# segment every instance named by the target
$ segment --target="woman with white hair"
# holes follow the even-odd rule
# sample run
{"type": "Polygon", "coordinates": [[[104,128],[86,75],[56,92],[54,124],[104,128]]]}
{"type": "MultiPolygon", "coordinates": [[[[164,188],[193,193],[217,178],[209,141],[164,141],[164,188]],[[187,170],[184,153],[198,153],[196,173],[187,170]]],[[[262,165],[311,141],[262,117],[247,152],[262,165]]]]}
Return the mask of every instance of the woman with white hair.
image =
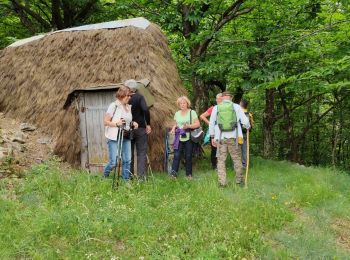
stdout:
{"type": "Polygon", "coordinates": [[[193,142],[191,141],[190,134],[191,129],[197,129],[200,125],[196,111],[190,109],[191,104],[189,99],[186,96],[178,97],[177,104],[179,106],[180,110],[175,113],[174,117],[175,123],[170,133],[175,134],[174,145],[174,156],[171,175],[175,178],[177,177],[180,163],[183,153],[185,156],[185,166],[186,176],[188,179],[192,179],[192,158],[193,142]]]}

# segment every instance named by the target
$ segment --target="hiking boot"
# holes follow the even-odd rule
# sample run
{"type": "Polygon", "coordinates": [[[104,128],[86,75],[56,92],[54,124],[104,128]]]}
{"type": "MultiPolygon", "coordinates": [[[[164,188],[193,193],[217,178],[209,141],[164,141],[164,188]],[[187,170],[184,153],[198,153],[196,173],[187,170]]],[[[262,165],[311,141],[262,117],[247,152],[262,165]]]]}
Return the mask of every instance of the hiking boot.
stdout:
{"type": "Polygon", "coordinates": [[[220,183],[218,184],[219,188],[223,188],[227,187],[227,184],[222,184],[220,183]]]}
{"type": "Polygon", "coordinates": [[[172,179],[176,179],[177,177],[177,173],[174,171],[172,171],[170,175],[170,176],[172,179]]]}
{"type": "Polygon", "coordinates": [[[240,187],[244,187],[244,181],[242,180],[236,180],[236,185],[240,187]]]}
{"type": "Polygon", "coordinates": [[[138,182],[145,182],[146,181],[146,177],[143,175],[141,176],[140,176],[137,178],[138,182]]]}
{"type": "Polygon", "coordinates": [[[243,178],[241,177],[236,177],[236,179],[235,183],[238,184],[242,184],[240,183],[244,182],[243,178]]]}
{"type": "Polygon", "coordinates": [[[190,176],[186,176],[187,180],[192,181],[190,180],[194,180],[193,179],[192,175],[188,175],[190,176]]]}

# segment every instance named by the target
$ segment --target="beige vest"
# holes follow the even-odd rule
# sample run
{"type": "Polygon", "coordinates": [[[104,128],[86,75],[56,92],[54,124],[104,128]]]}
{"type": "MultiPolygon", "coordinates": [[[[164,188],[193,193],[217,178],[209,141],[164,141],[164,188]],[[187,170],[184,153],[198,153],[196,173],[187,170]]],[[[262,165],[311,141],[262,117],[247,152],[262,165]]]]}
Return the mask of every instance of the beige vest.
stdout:
{"type": "MultiPolygon", "coordinates": [[[[122,109],[122,105],[117,99],[116,101],[111,104],[114,104],[115,108],[113,116],[111,120],[111,122],[115,123],[122,118],[132,118],[131,113],[131,105],[127,105],[129,112],[125,112],[123,108],[122,109]]],[[[105,137],[111,140],[117,140],[119,128],[114,126],[105,126],[105,137]]],[[[129,125],[127,122],[125,130],[129,130],[129,125]]]]}

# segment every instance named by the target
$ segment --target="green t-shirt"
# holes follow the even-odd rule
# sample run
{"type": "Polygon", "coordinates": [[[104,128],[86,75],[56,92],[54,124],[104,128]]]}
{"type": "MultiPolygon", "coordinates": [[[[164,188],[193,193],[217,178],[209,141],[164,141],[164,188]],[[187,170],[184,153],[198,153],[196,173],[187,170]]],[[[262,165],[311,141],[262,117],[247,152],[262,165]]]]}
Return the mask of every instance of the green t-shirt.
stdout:
{"type": "MultiPolygon", "coordinates": [[[[193,124],[198,117],[196,112],[193,110],[188,110],[191,111],[191,118],[189,112],[184,116],[181,115],[181,110],[175,113],[174,120],[176,121],[177,127],[182,128],[186,124],[193,124]]],[[[186,141],[190,139],[190,135],[189,131],[186,135],[186,137],[180,137],[180,141],[186,141]]]]}

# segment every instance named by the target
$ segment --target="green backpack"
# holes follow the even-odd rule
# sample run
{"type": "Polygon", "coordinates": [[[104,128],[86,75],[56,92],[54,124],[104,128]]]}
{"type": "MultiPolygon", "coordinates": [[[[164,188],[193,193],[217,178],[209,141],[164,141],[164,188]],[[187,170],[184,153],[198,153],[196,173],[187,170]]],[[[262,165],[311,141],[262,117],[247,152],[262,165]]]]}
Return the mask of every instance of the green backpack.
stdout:
{"type": "Polygon", "coordinates": [[[227,100],[223,100],[217,107],[217,123],[219,127],[220,130],[224,132],[227,131],[232,131],[236,129],[237,127],[237,117],[234,109],[234,105],[233,102],[227,100]]]}

